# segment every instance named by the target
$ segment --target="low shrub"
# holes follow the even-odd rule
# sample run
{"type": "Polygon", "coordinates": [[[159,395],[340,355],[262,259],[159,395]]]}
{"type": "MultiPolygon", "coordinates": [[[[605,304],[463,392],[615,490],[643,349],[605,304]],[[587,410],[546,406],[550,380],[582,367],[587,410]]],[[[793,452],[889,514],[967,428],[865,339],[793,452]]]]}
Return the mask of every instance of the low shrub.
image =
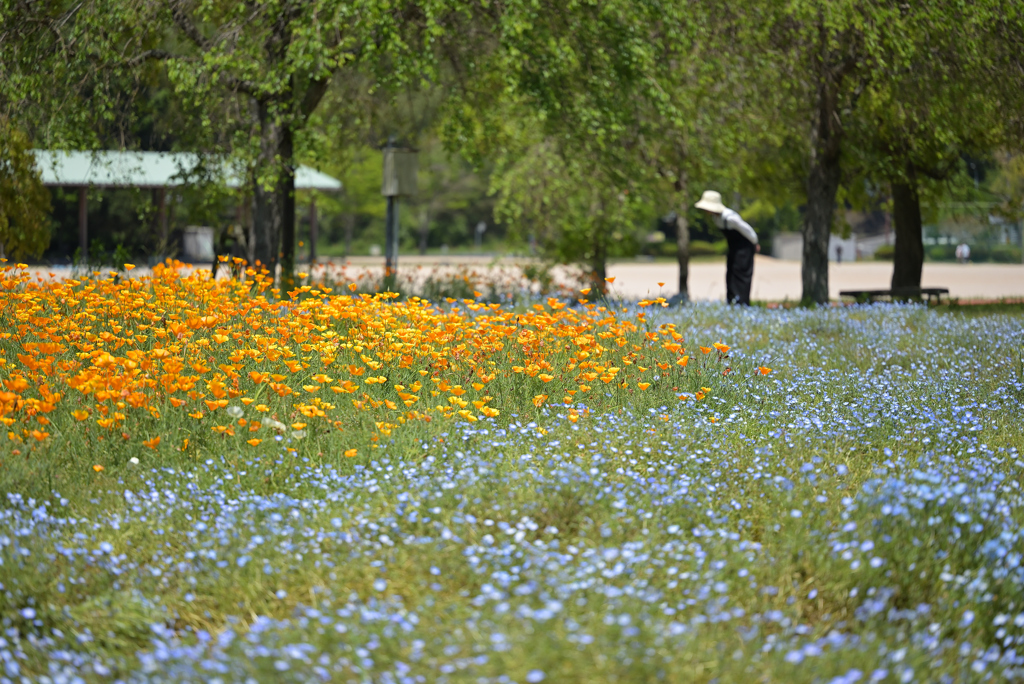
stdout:
{"type": "Polygon", "coordinates": [[[952,245],[934,245],[927,247],[925,251],[927,258],[933,261],[953,261],[956,257],[955,253],[956,247],[952,245]]]}
{"type": "Polygon", "coordinates": [[[656,244],[651,244],[648,249],[653,256],[664,257],[675,257],[677,254],[677,244],[675,240],[665,240],[656,244]]]}
{"type": "Polygon", "coordinates": [[[1021,248],[1011,245],[999,245],[992,248],[989,257],[990,261],[998,263],[1021,263],[1021,248]]]}
{"type": "Polygon", "coordinates": [[[895,250],[893,245],[882,245],[874,252],[874,259],[881,261],[892,261],[894,257],[894,252],[895,250]]]}
{"type": "Polygon", "coordinates": [[[690,257],[709,256],[718,256],[726,254],[728,250],[728,243],[724,240],[717,241],[713,243],[700,240],[693,240],[690,244],[690,257]]]}

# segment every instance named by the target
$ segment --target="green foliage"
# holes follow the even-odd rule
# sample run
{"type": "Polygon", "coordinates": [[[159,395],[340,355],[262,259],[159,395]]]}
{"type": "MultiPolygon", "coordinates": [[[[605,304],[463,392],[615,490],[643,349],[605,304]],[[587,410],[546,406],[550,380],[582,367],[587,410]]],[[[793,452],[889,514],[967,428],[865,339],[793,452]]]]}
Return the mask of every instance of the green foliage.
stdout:
{"type": "Polygon", "coordinates": [[[1001,152],[995,156],[999,167],[996,176],[990,188],[1000,201],[998,212],[1002,216],[1011,220],[1017,220],[1024,217],[1024,154],[1012,154],[1001,152]]]}
{"type": "Polygon", "coordinates": [[[953,245],[931,245],[926,250],[927,258],[933,261],[951,261],[955,260],[955,253],[956,247],[953,245]]]}
{"type": "Polygon", "coordinates": [[[690,244],[690,253],[691,257],[719,256],[725,255],[728,250],[728,245],[726,241],[722,240],[712,243],[700,240],[693,240],[690,244]]]}
{"type": "Polygon", "coordinates": [[[249,183],[237,193],[239,201],[253,206],[254,255],[267,265],[282,263],[283,291],[291,289],[296,243],[293,168],[300,159],[318,159],[317,149],[332,132],[348,141],[373,123],[360,120],[358,113],[367,100],[365,93],[380,93],[430,74],[433,52],[423,49],[422,41],[442,36],[443,7],[417,16],[423,21],[407,22],[403,14],[416,8],[373,1],[346,3],[336,1],[231,3],[214,0],[174,0],[170,2],[130,2],[88,3],[68,9],[59,5],[5,4],[0,10],[0,78],[12,84],[10,102],[0,99],[0,104],[35,115],[43,140],[75,146],[132,145],[123,132],[146,111],[135,99],[148,83],[162,82],[172,89],[176,107],[187,115],[185,140],[191,149],[230,159],[249,183]],[[331,113],[312,119],[326,93],[337,82],[337,94],[362,93],[362,98],[334,97],[331,113]],[[20,40],[6,40],[12,31],[20,40]]]}
{"type": "MultiPolygon", "coordinates": [[[[1022,260],[1021,248],[1017,246],[1004,244],[991,246],[983,243],[971,245],[971,252],[970,261],[974,263],[995,263],[1020,264],[1022,260]]],[[[934,260],[946,260],[951,261],[955,258],[951,254],[953,246],[935,246],[928,249],[928,257],[934,260]]]]}
{"type": "Polygon", "coordinates": [[[27,137],[6,118],[0,117],[0,253],[19,261],[28,257],[39,257],[48,246],[50,239],[49,223],[50,195],[39,176],[27,137]]]}
{"type": "Polygon", "coordinates": [[[1014,263],[1018,264],[1022,262],[1021,248],[1013,245],[997,245],[991,249],[989,257],[991,261],[998,263],[1014,263]]]}
{"type": "Polygon", "coordinates": [[[895,247],[892,245],[881,245],[874,253],[874,259],[878,261],[892,261],[895,253],[895,247]]]}
{"type": "Polygon", "coordinates": [[[496,217],[507,224],[521,240],[535,239],[544,256],[556,262],[582,264],[588,269],[593,285],[603,292],[607,258],[635,253],[638,247],[634,222],[638,209],[635,198],[630,196],[626,188],[620,188],[598,169],[584,167],[583,160],[571,158],[550,139],[533,144],[515,161],[506,160],[507,166],[499,166],[492,189],[497,194],[496,217]]]}
{"type": "MultiPolygon", "coordinates": [[[[156,452],[90,439],[39,447],[28,458],[5,451],[0,487],[35,502],[12,510],[26,519],[25,528],[5,550],[0,601],[29,658],[19,659],[22,677],[42,678],[48,671],[46,643],[69,658],[109,657],[126,680],[146,656],[226,650],[231,665],[262,682],[312,679],[319,653],[341,654],[373,641],[372,658],[337,660],[333,678],[386,680],[398,664],[412,676],[439,679],[439,662],[466,665],[455,679],[527,680],[529,670],[544,669],[547,681],[742,681],[817,682],[885,671],[879,678],[974,681],[984,674],[969,670],[1002,642],[992,631],[1021,611],[1013,572],[992,572],[1013,560],[1014,545],[990,551],[1015,533],[1020,404],[1006,394],[1008,365],[1018,373],[1007,315],[1019,323],[1022,309],[1003,306],[967,323],[968,308],[944,315],[917,307],[825,310],[777,317],[714,306],[692,308],[682,329],[698,345],[722,328],[745,331],[737,349],[749,359],[769,358],[785,343],[788,352],[768,378],[754,377],[733,390],[718,376],[711,400],[681,403],[666,382],[603,407],[577,424],[526,402],[520,414],[462,431],[440,421],[409,426],[378,444],[353,427],[246,453],[227,448],[220,437],[180,453],[177,440],[156,452]],[[524,534],[523,556],[559,545],[539,564],[484,550],[500,524],[525,521],[537,523],[524,534]],[[543,589],[561,594],[556,618],[521,618],[515,605],[538,611],[551,601],[528,603],[543,589]],[[728,598],[729,619],[708,620],[706,602],[688,603],[705,590],[716,604],[728,598]],[[472,598],[495,589],[498,572],[513,608],[472,598]],[[811,416],[844,429],[778,429],[811,416]],[[283,675],[261,649],[298,654],[283,675]],[[613,549],[631,551],[603,569],[586,564],[613,549]],[[33,605],[45,638],[26,638],[35,627],[18,612],[33,605]],[[785,655],[809,644],[821,649],[797,666],[785,655]],[[934,631],[947,646],[938,653],[918,644],[934,631]],[[183,642],[173,650],[154,640],[154,627],[183,642]],[[667,625],[692,622],[700,627],[673,638],[667,625]],[[378,617],[398,605],[409,626],[378,617]],[[106,543],[113,549],[110,563],[98,555],[106,543]],[[985,402],[969,424],[962,414],[985,402]],[[340,454],[357,445],[360,455],[347,460],[340,454]],[[801,629],[783,633],[782,619],[801,629]],[[630,617],[629,632],[615,618],[630,617]]],[[[192,431],[195,423],[167,412],[156,428],[192,431]]],[[[83,429],[58,413],[50,416],[72,435],[83,429]]],[[[147,676],[154,678],[170,666],[154,658],[147,676]]],[[[504,392],[515,392],[515,376],[495,380],[504,392]]],[[[217,363],[232,362],[213,345],[217,363]]]]}
{"type": "MultiPolygon", "coordinates": [[[[739,97],[733,62],[747,52],[729,49],[728,29],[720,31],[719,8],[665,2],[637,3],[618,1],[595,4],[513,2],[503,4],[496,29],[503,48],[473,63],[473,87],[460,91],[444,133],[450,144],[497,161],[492,188],[499,194],[499,215],[519,222],[512,230],[522,238],[532,233],[546,242],[545,251],[552,258],[590,263],[594,271],[607,242],[626,252],[636,247],[630,223],[649,223],[671,211],[685,215],[693,201],[690,178],[711,182],[730,175],[732,154],[757,126],[728,125],[757,119],[736,106],[739,97]],[[541,168],[537,158],[560,156],[565,169],[541,168]],[[615,197],[629,196],[630,211],[620,213],[615,197]],[[597,212],[609,212],[601,229],[594,225],[597,212]]],[[[664,254],[672,246],[660,245],[657,251],[664,254]]]]}

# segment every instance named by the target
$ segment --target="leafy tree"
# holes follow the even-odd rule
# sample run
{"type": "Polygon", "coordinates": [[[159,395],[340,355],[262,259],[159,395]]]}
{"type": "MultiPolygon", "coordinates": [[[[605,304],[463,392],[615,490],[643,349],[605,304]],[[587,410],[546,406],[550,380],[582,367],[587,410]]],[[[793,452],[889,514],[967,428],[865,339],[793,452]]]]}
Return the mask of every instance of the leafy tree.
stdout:
{"type": "Polygon", "coordinates": [[[745,76],[765,83],[761,91],[769,96],[761,105],[775,110],[775,135],[780,142],[769,154],[768,166],[781,173],[775,181],[791,190],[793,181],[799,182],[804,206],[802,270],[802,300],[819,304],[828,301],[828,242],[833,226],[838,192],[843,178],[842,162],[849,130],[863,86],[871,82],[883,49],[898,42],[903,21],[900,8],[883,0],[827,2],[823,0],[799,0],[789,3],[779,3],[769,0],[750,9],[750,25],[764,27],[744,34],[750,45],[759,45],[768,57],[758,73],[745,76]]]}
{"type": "Polygon", "coordinates": [[[763,15],[765,31],[749,33],[750,44],[763,46],[769,56],[768,67],[749,77],[767,80],[778,116],[776,134],[782,141],[767,163],[779,171],[783,184],[795,174],[803,180],[804,217],[803,300],[821,303],[828,299],[827,245],[834,225],[837,197],[844,182],[851,197],[866,178],[888,181],[892,187],[900,245],[893,285],[920,284],[920,266],[923,255],[920,237],[920,178],[942,178],[955,171],[961,152],[989,148],[999,137],[992,113],[1006,108],[1006,94],[1014,89],[1020,66],[1020,9],[998,0],[967,5],[947,0],[908,3],[807,0],[781,4],[769,0],[749,6],[763,15]]]}
{"type": "Polygon", "coordinates": [[[992,184],[992,189],[1000,201],[998,212],[1007,219],[1018,221],[1024,217],[1024,154],[1013,154],[1002,151],[996,155],[999,166],[998,173],[992,184]]]}
{"type": "MultiPolygon", "coordinates": [[[[498,195],[497,217],[516,222],[520,234],[535,235],[544,253],[559,260],[583,262],[595,279],[595,286],[603,289],[606,258],[621,241],[610,237],[634,232],[628,226],[641,206],[640,195],[648,199],[648,213],[658,216],[673,206],[681,224],[682,286],[685,292],[688,234],[685,223],[688,168],[678,158],[688,159],[687,139],[659,140],[664,127],[659,120],[676,102],[656,103],[665,93],[657,79],[658,61],[672,56],[664,46],[677,37],[679,11],[673,3],[634,3],[621,0],[599,3],[516,2],[503,3],[494,21],[499,46],[473,62],[455,105],[450,106],[446,138],[471,155],[490,156],[496,163],[492,186],[498,195]]],[[[690,112],[674,111],[678,123],[690,112]]]]}
{"type": "Polygon", "coordinates": [[[745,49],[750,19],[729,3],[704,2],[687,5],[667,4],[660,13],[661,19],[650,27],[650,41],[657,50],[643,96],[633,107],[636,118],[635,173],[644,180],[649,195],[675,210],[679,292],[683,299],[688,299],[689,229],[687,215],[703,189],[720,189],[750,183],[752,174],[745,171],[741,161],[743,149],[767,144],[771,131],[768,120],[772,109],[758,106],[769,98],[758,90],[765,84],[759,79],[743,80],[745,75],[757,74],[762,68],[762,56],[745,49]],[[694,187],[694,181],[703,181],[703,187],[694,187]]]}
{"type": "Polygon", "coordinates": [[[4,48],[14,58],[12,71],[19,93],[41,110],[40,120],[69,139],[91,137],[81,131],[96,123],[66,106],[69,95],[91,89],[84,108],[111,122],[134,91],[123,86],[162,64],[177,95],[196,118],[194,127],[208,152],[228,154],[251,180],[256,259],[271,267],[281,263],[283,289],[287,291],[293,283],[295,232],[294,168],[299,160],[309,156],[316,139],[309,132],[310,121],[333,82],[357,77],[371,89],[419,78],[433,54],[421,44],[427,37],[443,34],[444,6],[436,14],[415,3],[362,0],[358,2],[275,0],[236,4],[219,0],[119,0],[110,2],[87,2],[67,8],[54,4],[5,3],[0,24],[6,32],[21,24],[39,27],[34,33],[25,33],[22,48],[4,48]],[[59,97],[46,95],[47,78],[59,97]]]}
{"type": "MultiPolygon", "coordinates": [[[[454,118],[462,124],[449,127],[449,137],[467,148],[489,148],[492,157],[520,160],[519,164],[498,164],[498,173],[516,172],[536,154],[561,156],[564,164],[586,167],[588,184],[604,183],[609,198],[629,190],[632,218],[644,205],[651,217],[674,212],[680,295],[688,296],[689,228],[686,217],[694,198],[712,183],[734,184],[741,175],[737,165],[742,148],[762,144],[774,132],[767,123],[775,110],[756,106],[769,98],[758,90],[769,86],[759,77],[761,56],[747,49],[748,24],[761,19],[722,2],[680,3],[657,0],[645,4],[616,0],[600,3],[504,2],[495,22],[501,48],[477,63],[468,97],[463,97],[454,118]],[[691,188],[693,182],[704,182],[705,187],[691,188]]],[[[584,202],[563,207],[583,212],[575,222],[588,238],[576,241],[564,227],[549,233],[588,252],[595,244],[591,238],[590,203],[584,202]]],[[[508,215],[515,198],[533,195],[512,193],[502,195],[503,215],[508,215]]],[[[517,178],[539,186],[540,179],[517,178]]]]}
{"type": "MultiPolygon", "coordinates": [[[[488,172],[483,168],[474,169],[461,155],[446,153],[440,140],[433,136],[425,138],[419,146],[419,162],[418,195],[409,209],[415,217],[418,233],[416,241],[420,254],[425,254],[430,242],[431,228],[442,214],[456,212],[487,213],[492,201],[483,197],[487,191],[488,172]]],[[[493,231],[494,227],[490,225],[489,230],[493,231]]]]}
{"type": "Polygon", "coordinates": [[[860,147],[865,173],[890,183],[896,236],[892,288],[920,288],[924,253],[922,238],[922,197],[942,193],[942,182],[961,172],[964,154],[983,155],[1008,140],[1004,123],[1022,84],[996,57],[1000,51],[1000,37],[1016,20],[1000,13],[1000,2],[978,2],[966,7],[958,3],[936,0],[915,11],[907,24],[907,39],[902,47],[904,60],[890,60],[880,69],[861,97],[861,111],[853,128],[860,147]]]}
{"type": "Polygon", "coordinates": [[[23,132],[14,127],[8,119],[0,117],[0,256],[9,256],[18,261],[26,257],[39,257],[49,244],[50,236],[49,225],[50,195],[39,176],[34,157],[30,152],[29,140],[23,132]]]}
{"type": "Polygon", "coordinates": [[[498,196],[495,217],[535,237],[543,255],[557,262],[575,262],[584,265],[595,294],[606,291],[607,259],[629,250],[634,206],[626,188],[617,189],[613,180],[600,175],[601,171],[559,149],[555,141],[546,138],[530,146],[514,158],[506,158],[495,174],[492,187],[498,196]]]}
{"type": "MultiPolygon", "coordinates": [[[[392,13],[386,3],[321,1],[314,2],[274,1],[243,4],[203,0],[175,0],[154,7],[153,16],[166,26],[174,26],[175,48],[152,50],[151,57],[163,59],[179,94],[207,102],[223,98],[238,103],[231,150],[244,161],[252,182],[255,259],[273,268],[280,259],[284,292],[293,286],[296,236],[294,169],[308,141],[304,136],[308,123],[337,74],[371,55],[377,63],[386,59],[402,17],[401,11],[392,13]]],[[[208,115],[202,125],[217,125],[208,115]]]]}

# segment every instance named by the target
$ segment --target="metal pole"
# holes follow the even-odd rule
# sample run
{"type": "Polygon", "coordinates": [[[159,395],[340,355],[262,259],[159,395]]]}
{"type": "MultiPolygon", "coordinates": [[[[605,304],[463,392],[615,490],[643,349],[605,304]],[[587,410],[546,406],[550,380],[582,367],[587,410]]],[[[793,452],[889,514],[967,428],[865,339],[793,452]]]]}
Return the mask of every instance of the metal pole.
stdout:
{"type": "Polygon", "coordinates": [[[394,196],[394,208],[392,216],[393,225],[391,234],[392,238],[392,251],[393,267],[396,277],[397,275],[400,240],[400,196],[394,196]]]}
{"type": "Polygon", "coordinates": [[[317,221],[317,212],[315,196],[312,196],[310,202],[310,256],[309,258],[311,266],[316,263],[317,257],[318,224],[317,221]]]}
{"type": "Polygon", "coordinates": [[[393,290],[397,268],[397,255],[395,234],[396,230],[398,210],[397,196],[387,196],[385,247],[385,265],[384,284],[385,290],[391,291],[393,290]]]}
{"type": "Polygon", "coordinates": [[[88,264],[88,231],[87,208],[87,187],[83,186],[79,188],[79,246],[82,262],[88,264]]]}

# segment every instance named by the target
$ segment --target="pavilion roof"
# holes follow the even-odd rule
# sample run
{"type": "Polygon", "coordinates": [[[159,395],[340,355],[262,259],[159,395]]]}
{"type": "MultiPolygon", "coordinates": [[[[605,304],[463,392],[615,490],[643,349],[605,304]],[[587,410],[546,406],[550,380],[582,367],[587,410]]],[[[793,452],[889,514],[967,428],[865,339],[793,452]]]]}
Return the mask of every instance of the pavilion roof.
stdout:
{"type": "MultiPolygon", "coordinates": [[[[199,182],[219,174],[227,187],[239,187],[242,182],[239,173],[227,163],[216,162],[204,168],[204,161],[211,159],[195,153],[167,152],[33,150],[44,184],[48,186],[87,186],[107,188],[129,187],[150,188],[171,187],[199,182]]],[[[295,189],[340,190],[343,184],[337,179],[301,164],[295,171],[295,189]]]]}

